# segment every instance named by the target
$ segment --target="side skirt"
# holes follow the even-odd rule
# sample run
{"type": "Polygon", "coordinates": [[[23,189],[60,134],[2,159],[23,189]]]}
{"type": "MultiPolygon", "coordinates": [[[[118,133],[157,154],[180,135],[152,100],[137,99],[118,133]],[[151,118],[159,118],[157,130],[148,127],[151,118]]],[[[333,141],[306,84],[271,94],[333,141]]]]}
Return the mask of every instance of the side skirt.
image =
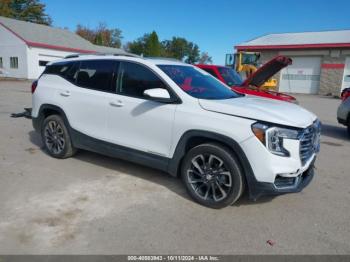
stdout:
{"type": "Polygon", "coordinates": [[[113,157],[132,162],[153,168],[167,172],[170,158],[168,158],[141,151],[118,145],[97,139],[91,137],[71,128],[70,129],[70,133],[74,147],[102,154],[108,156],[113,157]]]}

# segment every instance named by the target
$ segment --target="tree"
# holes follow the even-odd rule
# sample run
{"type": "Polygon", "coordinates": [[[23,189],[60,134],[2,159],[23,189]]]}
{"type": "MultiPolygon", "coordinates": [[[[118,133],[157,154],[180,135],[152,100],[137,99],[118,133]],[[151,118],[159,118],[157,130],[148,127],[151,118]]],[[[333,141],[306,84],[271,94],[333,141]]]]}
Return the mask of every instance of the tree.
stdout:
{"type": "Polygon", "coordinates": [[[0,0],[0,16],[3,16],[20,20],[41,24],[48,25],[52,25],[52,20],[49,15],[45,14],[45,4],[41,4],[39,0],[0,0]]]}
{"type": "Polygon", "coordinates": [[[162,47],[160,42],[159,41],[157,33],[154,31],[153,31],[146,40],[145,51],[145,56],[155,57],[159,57],[161,55],[162,51],[162,47]]]}
{"type": "Polygon", "coordinates": [[[157,33],[154,31],[153,32],[149,34],[145,34],[141,37],[134,41],[127,44],[127,51],[140,55],[142,54],[145,56],[152,57],[157,57],[163,55],[163,51],[162,46],[159,40],[157,33]]]}
{"type": "Polygon", "coordinates": [[[179,60],[183,60],[183,58],[187,55],[188,51],[188,41],[184,38],[178,37],[174,37],[170,40],[166,40],[162,42],[162,44],[164,51],[164,56],[178,59],[179,60]]]}
{"type": "Polygon", "coordinates": [[[188,45],[187,56],[185,60],[186,63],[193,64],[198,62],[200,57],[200,53],[198,45],[191,42],[189,42],[188,45]]]}
{"type": "Polygon", "coordinates": [[[169,58],[173,58],[193,64],[198,62],[201,58],[205,60],[205,62],[211,62],[211,58],[208,53],[204,53],[200,54],[199,46],[196,44],[185,39],[181,37],[174,37],[170,40],[165,40],[160,43],[157,33],[154,31],[149,34],[145,34],[141,37],[132,42],[129,42],[124,48],[128,51],[139,55],[143,54],[145,56],[160,56],[169,58]]]}
{"type": "Polygon", "coordinates": [[[199,64],[212,64],[212,56],[211,58],[207,52],[202,52],[198,61],[199,64]]]}
{"type": "Polygon", "coordinates": [[[80,35],[80,36],[94,44],[104,46],[119,48],[121,47],[122,32],[121,30],[117,28],[109,29],[105,23],[100,23],[97,28],[93,29],[87,27],[82,25],[77,25],[76,34],[80,35]]]}

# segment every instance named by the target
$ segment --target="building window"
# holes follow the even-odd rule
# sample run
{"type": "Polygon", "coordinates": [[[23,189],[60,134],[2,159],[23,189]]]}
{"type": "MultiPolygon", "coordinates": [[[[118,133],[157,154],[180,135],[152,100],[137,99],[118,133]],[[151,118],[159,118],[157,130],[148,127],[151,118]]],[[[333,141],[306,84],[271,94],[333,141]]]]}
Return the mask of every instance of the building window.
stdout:
{"type": "Polygon", "coordinates": [[[46,66],[48,62],[49,61],[44,61],[40,60],[39,62],[39,66],[46,66]]]}
{"type": "Polygon", "coordinates": [[[1,56],[0,59],[0,68],[3,68],[3,60],[1,56]]]}
{"type": "Polygon", "coordinates": [[[18,57],[10,57],[10,68],[17,69],[18,67],[18,57]]]}

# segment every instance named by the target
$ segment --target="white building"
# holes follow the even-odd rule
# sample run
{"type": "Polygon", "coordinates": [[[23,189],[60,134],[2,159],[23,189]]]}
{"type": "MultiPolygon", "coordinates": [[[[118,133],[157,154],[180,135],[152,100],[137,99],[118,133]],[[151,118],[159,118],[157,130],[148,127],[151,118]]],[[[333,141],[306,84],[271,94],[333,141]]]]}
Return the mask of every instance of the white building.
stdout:
{"type": "Polygon", "coordinates": [[[27,79],[36,79],[43,71],[47,62],[53,61],[64,57],[68,55],[79,53],[115,53],[122,54],[127,52],[120,49],[93,45],[93,44],[70,31],[62,29],[21,21],[0,16],[0,77],[5,77],[27,79]]]}

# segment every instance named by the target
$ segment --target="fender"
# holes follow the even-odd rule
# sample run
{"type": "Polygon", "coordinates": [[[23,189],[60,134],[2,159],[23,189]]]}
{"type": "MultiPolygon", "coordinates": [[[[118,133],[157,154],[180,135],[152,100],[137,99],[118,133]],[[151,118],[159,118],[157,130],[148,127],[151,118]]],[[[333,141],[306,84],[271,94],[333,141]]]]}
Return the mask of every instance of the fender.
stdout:
{"type": "Polygon", "coordinates": [[[257,181],[251,166],[244,152],[238,143],[233,139],[224,135],[212,132],[200,130],[189,130],[182,135],[175,150],[173,158],[169,161],[168,172],[173,176],[178,176],[180,170],[182,158],[186,155],[186,147],[190,139],[197,138],[202,138],[207,139],[210,141],[217,141],[225,145],[231,149],[235,155],[238,160],[245,177],[250,195],[252,197],[252,190],[257,181]]]}
{"type": "Polygon", "coordinates": [[[64,111],[58,106],[50,104],[42,104],[39,109],[38,117],[34,118],[32,118],[32,123],[34,128],[37,132],[41,132],[41,127],[42,121],[43,121],[45,116],[43,112],[45,111],[43,110],[50,110],[58,112],[62,117],[67,127],[70,128],[70,126],[66,115],[64,111]]]}

